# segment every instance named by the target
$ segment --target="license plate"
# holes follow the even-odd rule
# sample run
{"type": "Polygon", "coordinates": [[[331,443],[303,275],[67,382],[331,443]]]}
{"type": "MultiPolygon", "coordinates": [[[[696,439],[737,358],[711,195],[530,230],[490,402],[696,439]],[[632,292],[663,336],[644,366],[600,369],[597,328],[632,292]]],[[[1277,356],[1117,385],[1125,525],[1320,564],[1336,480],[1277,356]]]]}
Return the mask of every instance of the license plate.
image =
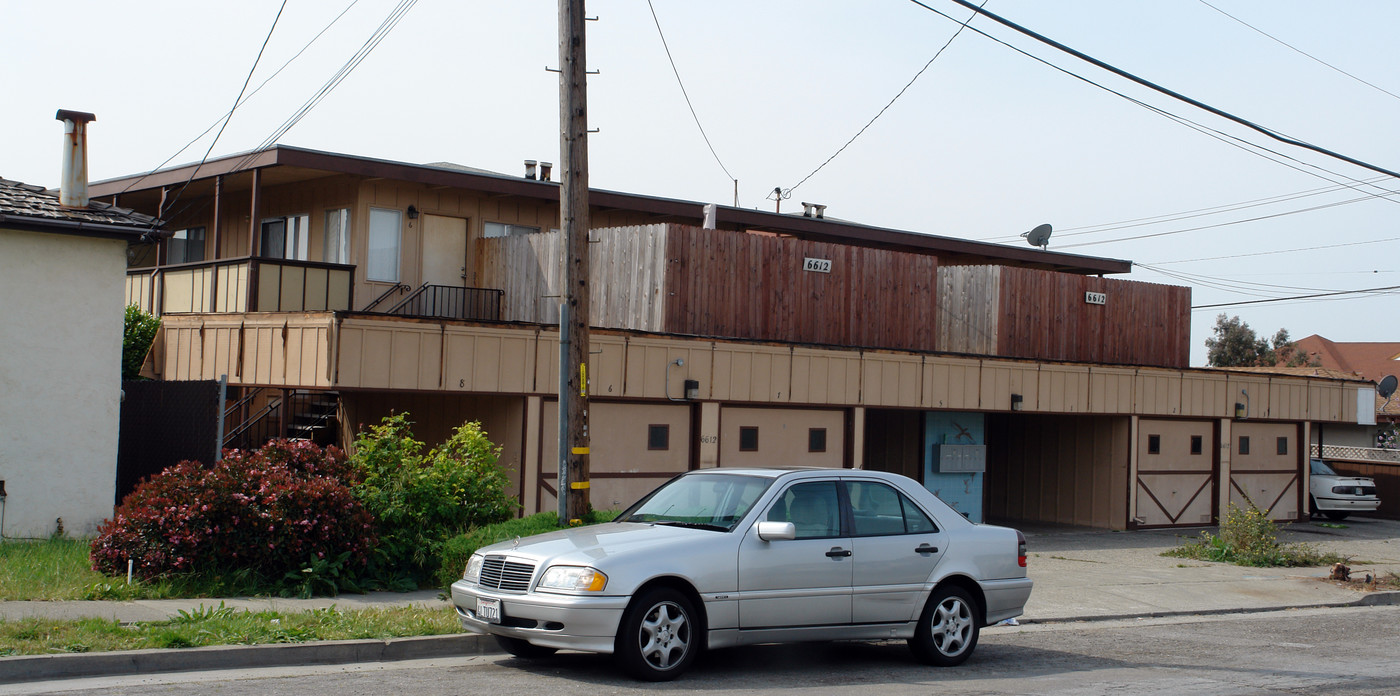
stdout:
{"type": "Polygon", "coordinates": [[[501,623],[501,604],[499,599],[492,599],[478,598],[476,613],[479,618],[491,623],[501,623]]]}

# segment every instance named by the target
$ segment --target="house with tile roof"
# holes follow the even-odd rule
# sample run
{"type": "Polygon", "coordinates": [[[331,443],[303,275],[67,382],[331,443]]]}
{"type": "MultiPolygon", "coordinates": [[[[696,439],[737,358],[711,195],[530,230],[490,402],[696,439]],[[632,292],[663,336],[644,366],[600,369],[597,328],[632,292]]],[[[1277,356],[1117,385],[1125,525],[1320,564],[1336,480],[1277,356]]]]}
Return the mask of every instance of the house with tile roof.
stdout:
{"type": "MultiPolygon", "coordinates": [[[[48,536],[61,526],[71,534],[91,535],[112,510],[115,495],[121,389],[120,369],[123,335],[123,295],[129,247],[151,237],[160,223],[156,218],[85,199],[85,181],[59,192],[0,178],[0,295],[6,299],[0,311],[0,483],[0,534],[7,538],[48,536]]],[[[79,141],[90,114],[61,111],[69,141],[79,141]]],[[[75,183],[86,167],[80,146],[71,152],[75,183]]]]}

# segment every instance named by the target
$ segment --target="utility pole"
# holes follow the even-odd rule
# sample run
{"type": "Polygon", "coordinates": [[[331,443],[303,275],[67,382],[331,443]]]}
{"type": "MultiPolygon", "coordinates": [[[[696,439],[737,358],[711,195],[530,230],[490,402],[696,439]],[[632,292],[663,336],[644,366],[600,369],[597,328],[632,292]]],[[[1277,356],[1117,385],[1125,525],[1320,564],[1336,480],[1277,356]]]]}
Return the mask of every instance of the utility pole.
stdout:
{"type": "Polygon", "coordinates": [[[561,425],[559,494],[562,525],[581,519],[590,506],[587,358],[589,354],[589,203],[588,190],[585,13],[584,0],[559,0],[560,111],[562,176],[560,194],[561,231],[565,238],[565,285],[561,321],[559,419],[561,425]]]}

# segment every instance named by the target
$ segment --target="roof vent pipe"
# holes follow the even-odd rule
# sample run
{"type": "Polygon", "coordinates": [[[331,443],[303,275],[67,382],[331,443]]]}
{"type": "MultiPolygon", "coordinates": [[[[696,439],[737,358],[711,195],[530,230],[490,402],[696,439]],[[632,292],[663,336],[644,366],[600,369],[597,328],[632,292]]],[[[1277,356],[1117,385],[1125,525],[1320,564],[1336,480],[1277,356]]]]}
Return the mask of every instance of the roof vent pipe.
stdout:
{"type": "Polygon", "coordinates": [[[60,204],[67,208],[87,208],[89,204],[87,167],[86,124],[97,119],[94,114],[60,109],[56,114],[56,120],[63,121],[65,131],[62,176],[60,191],[60,204]]]}
{"type": "Polygon", "coordinates": [[[552,181],[551,175],[553,164],[549,162],[539,162],[540,171],[539,178],[542,181],[552,181]]]}
{"type": "Polygon", "coordinates": [[[534,160],[524,160],[525,168],[525,178],[531,180],[536,180],[536,170],[537,162],[534,160]]]}
{"type": "Polygon", "coordinates": [[[703,229],[717,229],[717,205],[713,203],[704,204],[703,211],[703,229]]]}
{"type": "Polygon", "coordinates": [[[802,202],[803,210],[803,217],[812,217],[814,205],[810,203],[806,202],[802,202]]]}
{"type": "Polygon", "coordinates": [[[814,204],[813,206],[815,213],[815,217],[818,219],[824,219],[824,211],[827,206],[814,204]]]}

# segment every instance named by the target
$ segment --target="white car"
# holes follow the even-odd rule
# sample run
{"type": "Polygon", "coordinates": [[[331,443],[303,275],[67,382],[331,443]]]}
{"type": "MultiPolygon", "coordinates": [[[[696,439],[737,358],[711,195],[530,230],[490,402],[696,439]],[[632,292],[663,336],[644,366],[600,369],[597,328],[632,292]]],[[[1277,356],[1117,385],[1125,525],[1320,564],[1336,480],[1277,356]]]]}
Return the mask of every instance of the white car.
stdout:
{"type": "Polygon", "coordinates": [[[1314,514],[1321,513],[1333,520],[1343,520],[1352,512],[1372,512],[1378,509],[1380,502],[1374,480],[1366,477],[1341,476],[1320,459],[1312,459],[1310,477],[1310,512],[1314,514]]]}
{"type": "Polygon", "coordinates": [[[493,634],[505,651],[522,658],[544,657],[561,648],[613,654],[625,671],[643,680],[670,680],[683,673],[702,649],[796,641],[907,639],[917,659],[940,667],[960,664],[974,652],[980,628],[1022,614],[1033,584],[1027,576],[1025,536],[1013,529],[972,523],[913,480],[894,474],[855,470],[789,469],[707,469],[682,474],[661,486],[609,523],[558,531],[484,547],[469,560],[462,579],[451,585],[452,600],[466,631],[493,634]]]}

